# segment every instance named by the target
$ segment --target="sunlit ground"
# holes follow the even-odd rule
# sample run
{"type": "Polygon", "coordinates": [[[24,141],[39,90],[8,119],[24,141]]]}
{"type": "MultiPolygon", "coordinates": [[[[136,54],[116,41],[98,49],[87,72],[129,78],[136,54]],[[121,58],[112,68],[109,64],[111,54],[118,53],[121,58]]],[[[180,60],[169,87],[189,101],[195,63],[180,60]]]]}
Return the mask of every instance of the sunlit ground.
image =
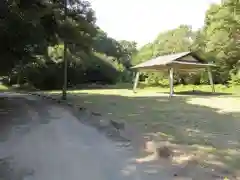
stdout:
{"type": "Polygon", "coordinates": [[[0,91],[3,91],[8,90],[8,87],[4,85],[0,84],[0,91]]]}
{"type": "MultiPolygon", "coordinates": [[[[228,94],[220,95],[185,95],[177,94],[174,98],[169,98],[167,93],[162,93],[164,89],[153,89],[148,89],[140,90],[135,95],[131,90],[125,89],[79,90],[74,91],[70,91],[69,100],[84,106],[92,111],[101,113],[102,117],[115,120],[124,121],[140,130],[144,136],[151,136],[157,141],[168,141],[179,154],[179,160],[185,152],[185,157],[194,153],[198,163],[205,167],[212,168],[221,171],[226,171],[230,173],[236,173],[240,168],[240,96],[228,94]]],[[[234,89],[219,90],[217,87],[217,92],[230,92],[234,89]]],[[[186,87],[175,88],[176,93],[185,88],[186,87]]],[[[56,95],[60,92],[50,92],[56,95]]],[[[205,89],[203,90],[210,91],[210,89],[205,89]]],[[[165,92],[169,91],[165,89],[165,92]]]]}

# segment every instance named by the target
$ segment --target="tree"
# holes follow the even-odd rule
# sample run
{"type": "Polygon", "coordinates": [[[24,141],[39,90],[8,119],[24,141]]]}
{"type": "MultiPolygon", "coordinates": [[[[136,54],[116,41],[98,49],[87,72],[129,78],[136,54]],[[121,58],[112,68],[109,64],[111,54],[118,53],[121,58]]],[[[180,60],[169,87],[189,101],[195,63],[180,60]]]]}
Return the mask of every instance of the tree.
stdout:
{"type": "Polygon", "coordinates": [[[8,71],[21,62],[25,64],[31,61],[35,61],[37,55],[47,55],[47,50],[49,45],[55,45],[62,42],[63,40],[67,40],[71,47],[87,50],[90,50],[92,37],[95,36],[95,20],[94,13],[90,7],[89,3],[84,1],[74,0],[69,1],[69,8],[67,17],[67,21],[64,21],[64,17],[63,13],[64,9],[64,0],[52,0],[48,1],[42,0],[34,0],[30,1],[24,0],[3,0],[1,3],[0,17],[2,17],[0,23],[0,36],[1,42],[0,46],[1,62],[1,66],[2,70],[8,71]]]}
{"type": "Polygon", "coordinates": [[[191,27],[186,25],[182,25],[177,28],[166,32],[164,33],[159,34],[157,38],[154,42],[154,54],[155,56],[168,54],[181,52],[188,51],[189,51],[193,41],[193,33],[191,27]]]}
{"type": "MultiPolygon", "coordinates": [[[[151,43],[144,45],[133,58],[133,63],[136,64],[150,59],[159,56],[168,54],[181,52],[185,51],[189,51],[191,48],[196,35],[195,34],[192,30],[190,26],[184,25],[182,25],[175,29],[160,33],[156,39],[151,43]]],[[[160,73],[145,73],[144,76],[148,77],[147,81],[148,79],[150,84],[154,84],[156,85],[160,83],[161,84],[166,85],[166,83],[164,79],[164,77],[166,78],[162,72],[158,72],[160,73]],[[163,79],[163,82],[160,82],[161,79],[163,79]]],[[[179,74],[177,74],[178,78],[182,78],[178,76],[180,75],[179,74]]]]}
{"type": "Polygon", "coordinates": [[[132,62],[131,61],[133,57],[137,52],[137,44],[138,43],[129,41],[123,40],[121,41],[119,41],[119,43],[121,47],[121,52],[122,56],[120,62],[121,60],[121,62],[125,67],[129,69],[132,65],[132,62]]]}
{"type": "Polygon", "coordinates": [[[93,48],[95,52],[99,52],[107,55],[108,56],[115,57],[116,59],[120,59],[121,55],[121,48],[119,43],[114,39],[110,37],[108,37],[107,33],[103,31],[99,28],[98,27],[97,34],[94,39],[93,46],[93,48]]]}
{"type": "Polygon", "coordinates": [[[239,24],[240,16],[238,12],[240,3],[239,1],[230,0],[226,0],[220,5],[212,5],[206,14],[205,25],[201,32],[199,33],[196,44],[195,48],[200,51],[204,53],[206,58],[215,63],[219,67],[214,71],[215,81],[218,83],[227,83],[231,77],[230,73],[235,73],[236,69],[236,64],[240,58],[240,49],[239,36],[240,28],[239,24]]]}

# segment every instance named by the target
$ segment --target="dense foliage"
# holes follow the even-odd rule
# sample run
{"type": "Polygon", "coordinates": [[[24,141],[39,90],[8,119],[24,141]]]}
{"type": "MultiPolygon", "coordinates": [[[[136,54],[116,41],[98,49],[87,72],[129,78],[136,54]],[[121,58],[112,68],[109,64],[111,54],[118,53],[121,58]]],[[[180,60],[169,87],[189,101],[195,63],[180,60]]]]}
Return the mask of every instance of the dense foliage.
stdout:
{"type": "MultiPolygon", "coordinates": [[[[239,84],[239,80],[240,78],[238,73],[239,69],[238,63],[240,59],[240,1],[232,0],[224,0],[220,5],[213,4],[206,13],[205,23],[204,27],[196,32],[192,31],[189,26],[183,25],[175,29],[160,33],[158,37],[153,42],[142,47],[134,58],[132,63],[136,64],[160,55],[186,51],[194,51],[207,61],[213,62],[218,66],[213,71],[215,83],[225,84],[230,82],[232,84],[239,84]]],[[[175,78],[175,83],[191,83],[195,84],[206,83],[208,82],[206,71],[193,74],[182,74],[176,73],[175,78]]],[[[146,80],[148,84],[166,85],[167,82],[166,75],[160,72],[161,73],[145,73],[142,78],[146,80]]]]}
{"type": "MultiPolygon", "coordinates": [[[[133,73],[130,68],[131,66],[147,60],[157,56],[191,50],[197,52],[201,57],[218,65],[214,72],[215,83],[224,83],[240,84],[239,72],[240,48],[240,2],[235,0],[225,0],[219,5],[212,5],[206,13],[205,24],[203,28],[197,31],[193,31],[190,26],[182,25],[174,29],[159,34],[154,41],[137,50],[137,44],[126,40],[118,41],[110,37],[95,24],[96,18],[89,2],[82,0],[68,0],[67,12],[65,17],[64,0],[1,0],[0,5],[0,52],[1,58],[0,75],[10,77],[10,84],[21,83],[28,83],[33,85],[38,88],[45,89],[61,88],[63,79],[63,41],[67,41],[68,76],[68,86],[72,87],[82,84],[96,82],[104,84],[123,82],[131,82],[133,73]]],[[[189,74],[175,73],[175,83],[190,84],[199,84],[208,82],[206,72],[200,72],[193,74],[189,74]]],[[[163,72],[157,73],[146,73],[141,76],[141,79],[152,85],[168,85],[168,80],[163,72]]]]}
{"type": "Polygon", "coordinates": [[[197,47],[203,52],[204,52],[206,57],[218,65],[218,67],[214,73],[216,82],[221,83],[227,83],[233,77],[237,74],[237,63],[240,59],[240,43],[239,39],[240,35],[240,13],[239,15],[240,9],[240,2],[233,0],[226,0],[220,5],[212,5],[208,11],[206,15],[205,26],[202,30],[199,39],[202,38],[203,42],[198,44],[197,47]]]}
{"type": "Polygon", "coordinates": [[[0,46],[1,62],[0,71],[1,75],[10,76],[11,83],[23,83],[28,82],[39,88],[49,89],[52,88],[61,88],[63,81],[63,41],[66,41],[68,46],[67,57],[69,61],[68,68],[69,81],[68,84],[72,86],[83,83],[94,82],[114,83],[118,81],[121,74],[131,66],[130,62],[131,54],[126,47],[121,48],[121,43],[107,36],[108,35],[95,25],[95,17],[94,12],[91,8],[90,4],[86,1],[72,0],[67,1],[67,12],[65,17],[65,0],[30,0],[4,0],[0,2],[0,46]]]}

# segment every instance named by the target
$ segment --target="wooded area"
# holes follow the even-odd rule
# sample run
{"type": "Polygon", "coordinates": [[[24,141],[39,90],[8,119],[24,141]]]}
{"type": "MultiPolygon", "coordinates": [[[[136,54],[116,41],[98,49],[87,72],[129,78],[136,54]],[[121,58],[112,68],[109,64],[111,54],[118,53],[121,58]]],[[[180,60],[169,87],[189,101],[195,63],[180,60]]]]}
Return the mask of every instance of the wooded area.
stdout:
{"type": "MultiPolygon", "coordinates": [[[[63,83],[63,42],[66,41],[68,45],[67,54],[68,62],[68,87],[75,87],[81,84],[92,83],[111,84],[115,84],[119,82],[132,82],[134,73],[129,67],[157,56],[187,51],[192,51],[196,52],[204,59],[217,65],[213,72],[215,83],[236,85],[240,84],[239,70],[240,50],[240,2],[235,0],[225,0],[219,5],[213,4],[206,14],[204,27],[194,32],[191,27],[187,25],[181,25],[175,29],[160,33],[154,41],[137,50],[137,43],[124,40],[118,41],[110,37],[99,27],[97,27],[95,14],[89,2],[77,0],[69,0],[66,21],[64,14],[64,0],[51,0],[47,1],[43,0],[2,0],[0,3],[0,39],[1,46],[0,50],[1,58],[0,75],[6,77],[6,83],[11,84],[22,84],[26,83],[39,89],[58,89],[62,87],[63,83]]],[[[193,74],[185,73],[175,73],[174,84],[208,84],[208,79],[207,72],[198,72],[193,74]]],[[[167,85],[168,81],[165,74],[160,73],[145,73],[139,78],[149,85],[167,85]]]]}

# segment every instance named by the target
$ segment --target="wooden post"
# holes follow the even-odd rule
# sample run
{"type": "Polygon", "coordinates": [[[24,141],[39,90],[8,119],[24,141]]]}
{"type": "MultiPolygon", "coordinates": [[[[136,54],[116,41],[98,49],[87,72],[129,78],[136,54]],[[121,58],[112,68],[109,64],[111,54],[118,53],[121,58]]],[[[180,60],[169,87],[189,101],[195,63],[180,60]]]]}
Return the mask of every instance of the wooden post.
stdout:
{"type": "Polygon", "coordinates": [[[136,93],[136,91],[139,79],[140,73],[141,72],[137,72],[135,78],[134,83],[133,92],[136,93]]]}
{"type": "Polygon", "coordinates": [[[169,70],[169,78],[170,92],[170,97],[174,96],[173,95],[173,76],[174,70],[172,66],[169,70]]]}
{"type": "Polygon", "coordinates": [[[212,91],[214,94],[215,90],[212,74],[211,69],[210,67],[206,68],[208,69],[208,74],[210,85],[211,83],[212,91]]]}
{"type": "MultiPolygon", "coordinates": [[[[62,95],[62,100],[66,100],[67,98],[68,77],[68,65],[67,48],[68,50],[67,46],[67,42],[65,38],[63,44],[64,44],[63,55],[63,62],[64,60],[63,67],[63,80],[62,95]]],[[[67,5],[67,0],[64,0],[64,22],[66,22],[68,10],[67,5]]]]}

